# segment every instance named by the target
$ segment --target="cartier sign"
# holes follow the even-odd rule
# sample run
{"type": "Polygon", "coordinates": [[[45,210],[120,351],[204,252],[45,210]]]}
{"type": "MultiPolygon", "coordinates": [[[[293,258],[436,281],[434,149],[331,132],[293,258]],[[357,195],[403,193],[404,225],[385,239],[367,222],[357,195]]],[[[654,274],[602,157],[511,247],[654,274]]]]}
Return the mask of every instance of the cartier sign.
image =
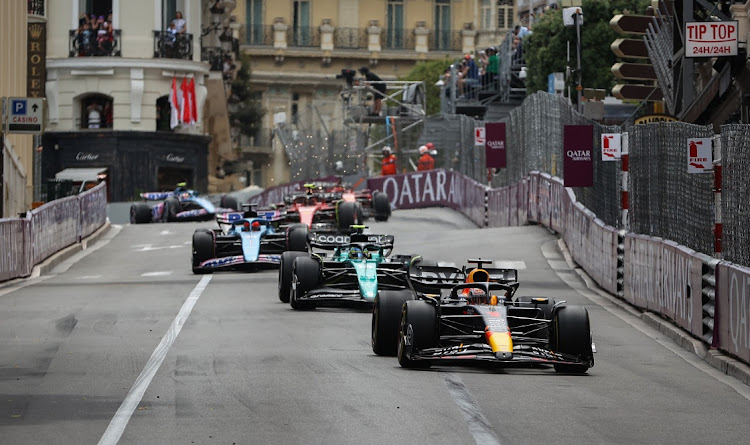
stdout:
{"type": "Polygon", "coordinates": [[[170,153],[166,155],[165,160],[169,162],[177,163],[181,163],[185,161],[185,157],[184,156],[180,156],[172,153],[170,153]]]}
{"type": "Polygon", "coordinates": [[[78,161],[94,161],[99,159],[99,154],[90,153],[86,152],[78,152],[76,155],[75,159],[78,161]]]}
{"type": "Polygon", "coordinates": [[[28,97],[45,97],[45,87],[46,31],[46,24],[42,23],[29,23],[27,27],[28,31],[27,42],[27,51],[28,55],[27,70],[27,93],[28,97]]]}

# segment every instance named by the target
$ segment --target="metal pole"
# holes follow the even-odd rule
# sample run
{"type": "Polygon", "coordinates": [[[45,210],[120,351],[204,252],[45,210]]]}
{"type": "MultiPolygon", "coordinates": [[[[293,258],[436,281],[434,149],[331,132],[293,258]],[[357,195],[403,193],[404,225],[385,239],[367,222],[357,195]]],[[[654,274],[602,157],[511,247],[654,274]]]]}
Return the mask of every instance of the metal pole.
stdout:
{"type": "Polygon", "coordinates": [[[455,64],[451,64],[450,67],[450,114],[455,114],[456,106],[456,98],[458,97],[457,86],[457,70],[455,64]]]}
{"type": "Polygon", "coordinates": [[[576,30],[577,42],[576,41],[577,49],[577,78],[578,76],[577,85],[577,109],[579,113],[583,114],[582,101],[582,83],[581,60],[581,48],[580,25],[580,17],[581,13],[577,12],[575,15],[576,30]]]}

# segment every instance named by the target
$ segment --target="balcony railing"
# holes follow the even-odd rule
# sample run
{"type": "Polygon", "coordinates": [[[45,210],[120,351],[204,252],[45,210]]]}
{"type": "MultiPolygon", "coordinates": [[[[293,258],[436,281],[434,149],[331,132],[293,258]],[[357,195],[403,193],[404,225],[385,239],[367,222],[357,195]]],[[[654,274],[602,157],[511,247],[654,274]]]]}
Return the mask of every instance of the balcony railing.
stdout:
{"type": "Polygon", "coordinates": [[[334,31],[334,48],[351,49],[367,49],[368,45],[368,38],[367,29],[361,28],[336,28],[334,31]]]}
{"type": "Polygon", "coordinates": [[[168,31],[153,31],[154,35],[154,58],[166,58],[191,60],[193,57],[193,35],[188,33],[180,34],[174,34],[168,31]]]}
{"type": "Polygon", "coordinates": [[[415,35],[413,29],[385,29],[382,39],[383,40],[382,44],[383,48],[391,50],[414,50],[415,46],[415,35]]]}
{"type": "Polygon", "coordinates": [[[45,16],[45,0],[27,0],[28,10],[28,14],[30,15],[45,16]]]}
{"type": "Polygon", "coordinates": [[[94,30],[89,33],[79,32],[76,30],[69,30],[69,57],[107,56],[121,57],[121,29],[116,29],[110,34],[106,34],[99,36],[94,30]]]}
{"type": "Polygon", "coordinates": [[[234,146],[242,152],[251,153],[270,153],[272,150],[272,143],[274,135],[274,129],[259,129],[255,136],[250,137],[239,133],[233,134],[232,138],[234,146]]]}
{"type": "Polygon", "coordinates": [[[429,34],[428,47],[429,51],[462,51],[462,31],[438,30],[434,30],[429,34]]]}
{"type": "Polygon", "coordinates": [[[272,25],[246,25],[244,31],[244,40],[243,44],[261,46],[272,46],[274,42],[273,39],[273,29],[272,25]]]}
{"type": "Polygon", "coordinates": [[[289,27],[287,30],[287,41],[289,46],[300,47],[320,47],[320,31],[318,27],[306,26],[298,26],[296,27],[289,27]]]}

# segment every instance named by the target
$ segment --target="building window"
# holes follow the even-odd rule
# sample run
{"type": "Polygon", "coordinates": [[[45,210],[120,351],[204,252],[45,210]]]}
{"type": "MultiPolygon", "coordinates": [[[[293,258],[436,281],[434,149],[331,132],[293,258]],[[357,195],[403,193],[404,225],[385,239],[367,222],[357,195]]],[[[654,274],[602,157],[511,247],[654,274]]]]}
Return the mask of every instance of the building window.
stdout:
{"type": "Polygon", "coordinates": [[[299,94],[297,93],[293,93],[292,97],[291,112],[291,120],[293,125],[298,125],[299,109],[299,94]]]}
{"type": "Polygon", "coordinates": [[[247,43],[253,45],[263,45],[264,42],[263,0],[248,0],[246,17],[247,29],[247,43]]]}
{"type": "Polygon", "coordinates": [[[110,96],[96,93],[84,96],[80,101],[80,129],[100,129],[104,128],[113,129],[113,100],[110,96]]]}
{"type": "Polygon", "coordinates": [[[404,48],[404,33],[403,0],[389,0],[387,5],[386,48],[396,49],[400,49],[404,48]]]}
{"type": "Polygon", "coordinates": [[[157,99],[156,104],[156,131],[172,131],[171,124],[171,105],[169,101],[169,96],[165,95],[157,99]]]}
{"type": "Polygon", "coordinates": [[[480,11],[480,29],[486,30],[492,28],[492,0],[481,0],[480,11]]]}
{"type": "MultiPolygon", "coordinates": [[[[162,2],[162,30],[166,31],[169,29],[169,25],[176,17],[178,10],[183,15],[182,19],[188,20],[188,18],[184,16],[185,6],[186,0],[157,0],[162,2]]],[[[192,32],[188,28],[186,32],[192,32]]]]}
{"type": "Polygon", "coordinates": [[[451,9],[450,0],[435,0],[435,36],[436,48],[442,50],[450,49],[452,41],[451,30],[451,9]]]}
{"type": "Polygon", "coordinates": [[[86,14],[90,17],[93,16],[97,18],[100,17],[111,22],[112,6],[112,0],[79,0],[79,10],[81,15],[86,14]]]}
{"type": "Polygon", "coordinates": [[[295,0],[293,4],[292,31],[292,44],[296,46],[310,46],[311,42],[310,15],[310,2],[307,0],[295,0]]]}
{"type": "Polygon", "coordinates": [[[507,30],[512,28],[514,21],[514,13],[513,0],[498,0],[498,30],[507,30]]]}

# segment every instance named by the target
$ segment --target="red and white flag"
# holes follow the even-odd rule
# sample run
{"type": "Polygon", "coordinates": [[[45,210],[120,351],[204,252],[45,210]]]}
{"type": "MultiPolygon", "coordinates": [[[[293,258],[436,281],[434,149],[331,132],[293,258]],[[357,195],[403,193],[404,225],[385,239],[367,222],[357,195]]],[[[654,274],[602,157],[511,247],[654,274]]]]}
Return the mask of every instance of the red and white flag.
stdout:
{"type": "Polygon", "coordinates": [[[190,101],[191,117],[191,122],[190,120],[191,125],[197,125],[198,121],[197,101],[196,94],[196,88],[194,78],[191,77],[189,84],[190,101]]]}
{"type": "Polygon", "coordinates": [[[181,106],[180,121],[185,124],[191,124],[191,112],[190,108],[191,104],[188,81],[184,77],[181,83],[180,89],[182,93],[181,96],[181,106]]]}
{"type": "Polygon", "coordinates": [[[179,97],[177,89],[177,84],[176,79],[174,76],[173,79],[169,100],[170,105],[171,109],[170,118],[170,128],[173,129],[179,125],[179,116],[180,110],[179,97]]]}

